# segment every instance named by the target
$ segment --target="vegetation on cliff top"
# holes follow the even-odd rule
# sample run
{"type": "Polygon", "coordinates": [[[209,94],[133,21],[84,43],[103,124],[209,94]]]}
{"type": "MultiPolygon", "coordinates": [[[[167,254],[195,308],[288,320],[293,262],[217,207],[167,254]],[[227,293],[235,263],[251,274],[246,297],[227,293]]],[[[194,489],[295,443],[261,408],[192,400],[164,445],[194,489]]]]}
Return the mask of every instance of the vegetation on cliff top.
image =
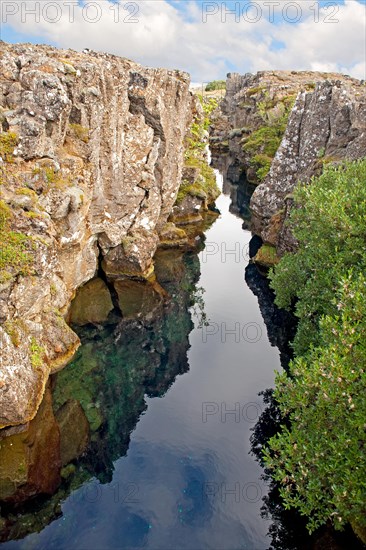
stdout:
{"type": "Polygon", "coordinates": [[[206,85],[205,90],[207,92],[218,90],[225,90],[226,88],[226,81],[224,80],[217,80],[210,82],[206,85]]]}
{"type": "Polygon", "coordinates": [[[281,494],[286,507],[294,507],[309,518],[310,532],[329,521],[341,529],[348,521],[358,535],[366,533],[365,429],[366,423],[365,391],[366,385],[366,217],[366,159],[336,167],[327,167],[322,175],[308,186],[300,185],[293,195],[298,207],[293,210],[291,221],[294,233],[299,242],[298,253],[284,257],[271,276],[279,307],[294,306],[299,325],[294,344],[295,357],[290,366],[290,373],[277,375],[275,395],[284,419],[289,421],[288,426],[271,439],[265,453],[266,465],[281,488],[281,494]]]}
{"type": "Polygon", "coordinates": [[[201,96],[197,96],[203,108],[203,114],[197,113],[193,121],[188,135],[186,139],[185,164],[185,168],[190,168],[197,169],[198,175],[193,183],[190,181],[183,179],[178,192],[176,204],[180,204],[188,194],[205,200],[209,204],[213,203],[218,196],[220,192],[217,186],[214,171],[208,164],[205,152],[207,144],[207,132],[210,125],[211,117],[212,112],[217,108],[218,103],[216,99],[212,98],[204,98],[201,96]]]}
{"type": "Polygon", "coordinates": [[[261,182],[269,172],[272,161],[279,147],[287,127],[288,119],[296,98],[296,94],[291,95],[281,98],[277,98],[271,99],[268,91],[258,87],[254,93],[261,92],[262,100],[257,102],[257,106],[258,112],[263,121],[263,125],[261,126],[248,137],[244,138],[243,147],[244,151],[248,151],[252,156],[250,163],[256,171],[257,178],[261,182]]]}

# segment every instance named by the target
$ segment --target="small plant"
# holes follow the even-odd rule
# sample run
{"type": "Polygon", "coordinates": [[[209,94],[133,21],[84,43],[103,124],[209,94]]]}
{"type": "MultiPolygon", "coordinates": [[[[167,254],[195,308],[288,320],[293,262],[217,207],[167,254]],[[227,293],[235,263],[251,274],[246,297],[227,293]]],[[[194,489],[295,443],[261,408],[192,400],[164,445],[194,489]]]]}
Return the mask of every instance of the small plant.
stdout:
{"type": "Polygon", "coordinates": [[[19,347],[21,343],[22,339],[22,334],[20,328],[20,321],[18,320],[13,320],[11,321],[9,320],[4,323],[4,328],[8,335],[9,335],[12,342],[15,347],[19,347]]]}

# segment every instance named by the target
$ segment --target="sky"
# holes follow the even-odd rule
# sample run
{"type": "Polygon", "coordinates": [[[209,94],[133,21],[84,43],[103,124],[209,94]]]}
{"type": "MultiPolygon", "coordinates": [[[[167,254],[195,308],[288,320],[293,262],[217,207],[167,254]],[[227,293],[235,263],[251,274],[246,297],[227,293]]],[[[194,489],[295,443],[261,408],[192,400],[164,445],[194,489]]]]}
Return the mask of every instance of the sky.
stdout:
{"type": "Polygon", "coordinates": [[[205,83],[215,79],[225,79],[228,72],[245,73],[271,69],[336,71],[366,80],[366,0],[295,0],[200,1],[196,0],[53,0],[2,0],[0,7],[1,27],[1,39],[11,43],[20,42],[44,43],[76,50],[90,49],[116,54],[149,66],[184,70],[190,73],[193,82],[205,83]]]}

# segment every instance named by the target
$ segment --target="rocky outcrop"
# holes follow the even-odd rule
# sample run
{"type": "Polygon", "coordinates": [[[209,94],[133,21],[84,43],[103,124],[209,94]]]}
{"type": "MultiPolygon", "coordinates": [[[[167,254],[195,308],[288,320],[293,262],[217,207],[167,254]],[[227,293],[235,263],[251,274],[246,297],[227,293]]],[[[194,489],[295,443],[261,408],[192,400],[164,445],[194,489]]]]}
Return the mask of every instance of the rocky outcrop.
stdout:
{"type": "Polygon", "coordinates": [[[251,228],[265,243],[276,247],[279,255],[294,248],[296,244],[291,233],[284,222],[291,207],[291,193],[298,181],[308,182],[313,175],[318,175],[327,163],[360,158],[366,155],[366,104],[364,83],[347,76],[333,73],[268,71],[250,75],[228,74],[226,97],[216,114],[210,140],[214,163],[225,171],[226,177],[233,183],[240,186],[249,182],[256,186],[250,202],[252,215],[251,228]]]}
{"type": "Polygon", "coordinates": [[[226,94],[217,111],[211,129],[210,144],[214,162],[222,167],[223,156],[227,157],[224,161],[225,171],[232,183],[237,183],[243,173],[248,181],[255,184],[259,183],[254,164],[252,160],[254,155],[253,150],[244,147],[249,136],[262,127],[276,121],[276,117],[283,116],[287,101],[290,106],[300,90],[314,90],[317,82],[336,75],[324,73],[305,71],[262,71],[255,74],[248,74],[228,73],[226,85],[226,94]]]}
{"type": "Polygon", "coordinates": [[[320,174],[327,163],[338,163],[344,159],[355,160],[366,156],[366,87],[356,80],[346,79],[338,79],[318,83],[314,92],[300,92],[291,114],[285,134],[271,167],[269,174],[262,184],[257,187],[251,199],[252,221],[253,231],[261,236],[264,241],[277,247],[279,254],[292,250],[296,247],[296,243],[285,222],[288,217],[292,202],[291,193],[298,181],[308,183],[312,176],[320,174]]]}
{"type": "Polygon", "coordinates": [[[5,253],[0,260],[0,329],[1,351],[0,390],[0,427],[22,424],[33,418],[40,403],[49,374],[62,368],[72,357],[79,344],[79,339],[65,322],[64,317],[77,288],[94,277],[100,263],[109,279],[124,276],[144,278],[153,272],[153,256],[157,246],[159,229],[164,226],[175,202],[181,180],[185,136],[190,125],[195,101],[189,91],[189,75],[178,71],[144,68],[128,60],[105,54],[64,51],[46,46],[10,45],[0,42],[0,193],[0,231],[5,253]]]}

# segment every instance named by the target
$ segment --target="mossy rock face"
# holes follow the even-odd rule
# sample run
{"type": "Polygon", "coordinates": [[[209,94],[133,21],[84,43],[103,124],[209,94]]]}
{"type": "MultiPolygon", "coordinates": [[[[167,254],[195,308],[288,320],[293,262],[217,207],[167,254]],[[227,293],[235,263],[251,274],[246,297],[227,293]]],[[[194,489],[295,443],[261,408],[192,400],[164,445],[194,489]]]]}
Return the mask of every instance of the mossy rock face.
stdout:
{"type": "Polygon", "coordinates": [[[159,247],[164,247],[166,248],[183,246],[183,245],[187,244],[188,240],[186,232],[181,228],[176,227],[174,223],[168,222],[162,228],[159,233],[160,242],[159,243],[159,247]]]}
{"type": "Polygon", "coordinates": [[[64,403],[56,413],[56,417],[60,430],[60,453],[62,466],[65,466],[77,458],[86,450],[89,440],[89,423],[83,409],[78,401],[74,399],[70,399],[64,403]]]}
{"type": "Polygon", "coordinates": [[[95,355],[92,342],[86,342],[79,350],[73,362],[60,372],[57,376],[57,380],[56,389],[53,395],[53,404],[54,410],[58,411],[68,400],[72,399],[77,400],[83,408],[91,430],[93,432],[97,431],[103,423],[103,417],[97,405],[98,394],[97,385],[102,383],[99,373],[100,369],[100,359],[95,355]]]}
{"type": "Polygon", "coordinates": [[[264,244],[259,250],[254,258],[254,262],[259,265],[266,268],[270,268],[276,265],[279,261],[277,254],[276,248],[273,246],[268,244],[264,244]]]}
{"type": "Polygon", "coordinates": [[[366,545],[366,528],[364,525],[360,525],[357,521],[351,521],[351,526],[354,532],[362,542],[362,543],[366,545]]]}
{"type": "Polygon", "coordinates": [[[72,303],[69,314],[69,323],[81,326],[89,323],[96,324],[104,322],[107,318],[109,314],[113,309],[113,303],[107,286],[102,279],[97,278],[90,281],[79,289],[72,303]]]}
{"type": "Polygon", "coordinates": [[[162,302],[161,296],[156,291],[153,285],[148,282],[143,282],[126,279],[117,281],[113,284],[118,295],[119,303],[122,313],[124,319],[131,319],[139,317],[143,317],[154,311],[162,302]]]}

